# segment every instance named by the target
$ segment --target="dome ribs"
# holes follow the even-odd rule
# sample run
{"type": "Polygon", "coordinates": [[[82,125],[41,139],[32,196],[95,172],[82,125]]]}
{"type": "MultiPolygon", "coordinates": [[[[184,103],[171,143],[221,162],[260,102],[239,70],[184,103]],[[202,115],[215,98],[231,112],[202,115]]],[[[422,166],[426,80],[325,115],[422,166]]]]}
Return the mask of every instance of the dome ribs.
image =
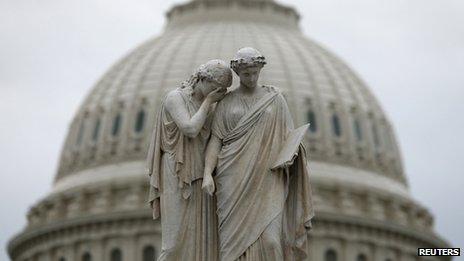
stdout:
{"type": "MultiPolygon", "coordinates": [[[[338,57],[303,36],[299,30],[290,30],[285,27],[275,27],[271,24],[238,19],[232,21],[204,21],[180,27],[175,26],[167,28],[163,36],[148,41],[123,58],[99,81],[83,106],[79,115],[87,111],[87,117],[93,118],[97,107],[105,109],[103,123],[103,131],[105,137],[116,113],[122,113],[121,136],[98,144],[99,153],[105,154],[90,165],[95,166],[104,165],[117,161],[140,160],[145,148],[134,144],[142,145],[153,123],[153,116],[161,99],[168,90],[175,88],[186,79],[196,66],[212,58],[220,58],[227,61],[239,47],[252,46],[261,51],[270,62],[262,72],[261,83],[275,85],[283,90],[289,102],[289,106],[297,125],[307,120],[307,113],[311,110],[317,129],[308,134],[311,159],[371,170],[401,181],[402,169],[399,154],[391,127],[377,102],[364,84],[348,66],[338,57]],[[145,110],[148,128],[136,135],[132,131],[133,117],[141,108],[145,110]],[[376,149],[373,142],[371,124],[375,124],[384,145],[376,149]],[[363,140],[357,140],[354,127],[355,118],[363,135],[363,140]],[[339,128],[340,137],[334,134],[334,114],[339,128]],[[134,147],[138,147],[137,151],[133,151],[134,147]]],[[[65,143],[61,163],[68,167],[73,161],[72,144],[76,134],[74,129],[65,143]]],[[[60,167],[58,172],[73,172],[86,168],[80,163],[70,168],[60,167]]],[[[76,127],[81,118],[76,116],[72,126],[76,127]]]]}
{"type": "Polygon", "coordinates": [[[295,88],[292,76],[288,65],[292,63],[286,59],[286,55],[284,55],[283,50],[287,50],[289,49],[282,46],[281,29],[277,34],[272,32],[268,26],[265,30],[266,33],[273,44],[275,52],[276,52],[280,65],[284,74],[287,86],[276,86],[285,90],[286,90],[291,98],[290,100],[287,100],[289,108],[291,108],[292,115],[295,123],[299,123],[302,122],[301,115],[298,111],[298,106],[295,101],[297,96],[295,92],[295,88]]]}

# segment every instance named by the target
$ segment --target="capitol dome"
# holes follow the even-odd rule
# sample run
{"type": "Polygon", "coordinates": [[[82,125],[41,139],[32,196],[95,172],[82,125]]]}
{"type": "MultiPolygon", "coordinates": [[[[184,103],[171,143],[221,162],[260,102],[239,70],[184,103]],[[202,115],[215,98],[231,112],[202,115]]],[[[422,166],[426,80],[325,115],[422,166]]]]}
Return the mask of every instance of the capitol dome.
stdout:
{"type": "Polygon", "coordinates": [[[163,34],[144,43],[117,62],[94,86],[72,120],[63,148],[58,170],[51,192],[29,210],[27,228],[10,241],[9,253],[12,260],[116,260],[153,260],[160,249],[161,235],[159,223],[152,220],[147,202],[148,184],[145,168],[145,160],[155,115],[161,100],[168,91],[179,86],[197,66],[211,59],[230,60],[239,48],[249,46],[256,48],[265,56],[268,63],[263,69],[260,82],[278,87],[286,97],[296,125],[312,123],[306,137],[316,208],[316,217],[310,239],[310,261],[353,260],[417,260],[417,247],[446,247],[447,243],[437,236],[433,229],[433,217],[427,209],[412,198],[402,166],[400,151],[390,122],[368,87],[340,58],[303,35],[298,26],[299,15],[294,9],[269,0],[194,0],[174,7],[167,14],[168,23],[163,34]]]}

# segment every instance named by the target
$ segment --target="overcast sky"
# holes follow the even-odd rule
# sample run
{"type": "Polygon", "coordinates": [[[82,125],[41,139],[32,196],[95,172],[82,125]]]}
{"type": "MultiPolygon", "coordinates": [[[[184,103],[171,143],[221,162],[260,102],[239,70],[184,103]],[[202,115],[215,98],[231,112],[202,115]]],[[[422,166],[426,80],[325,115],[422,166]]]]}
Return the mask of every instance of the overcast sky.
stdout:
{"type": "MultiPolygon", "coordinates": [[[[319,42],[344,59],[369,85],[393,123],[398,136],[412,193],[414,197],[427,206],[434,215],[437,231],[455,246],[464,248],[464,153],[464,49],[464,0],[280,0],[286,4],[295,6],[303,17],[301,27],[306,35],[319,42]]],[[[164,0],[0,0],[0,164],[1,168],[0,209],[0,260],[8,260],[5,245],[10,237],[21,230],[26,223],[25,215],[29,207],[49,191],[55,173],[62,144],[71,119],[91,87],[113,62],[145,40],[162,32],[165,13],[171,5],[180,1],[164,0]]]]}

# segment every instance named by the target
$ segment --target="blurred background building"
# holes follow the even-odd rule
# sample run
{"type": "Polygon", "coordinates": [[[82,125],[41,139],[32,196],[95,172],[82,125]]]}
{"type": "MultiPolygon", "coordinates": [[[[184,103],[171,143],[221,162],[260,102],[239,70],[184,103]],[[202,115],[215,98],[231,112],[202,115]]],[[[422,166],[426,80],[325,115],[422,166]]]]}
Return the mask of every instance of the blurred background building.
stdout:
{"type": "Polygon", "coordinates": [[[142,44],[115,64],[92,89],[70,124],[52,191],[29,210],[27,227],[10,241],[8,248],[11,259],[20,261],[58,260],[153,261],[159,252],[161,235],[159,222],[153,221],[147,203],[148,182],[145,169],[146,153],[156,111],[164,95],[188,77],[194,68],[210,59],[219,58],[228,61],[240,47],[249,46],[257,48],[267,59],[268,63],[262,71],[261,82],[277,86],[284,92],[297,126],[311,122],[306,145],[310,153],[310,164],[316,209],[316,218],[310,238],[310,261],[418,260],[417,247],[446,247],[447,243],[436,234],[433,227],[433,217],[429,210],[411,197],[403,170],[400,153],[391,124],[374,96],[360,78],[338,57],[303,35],[298,26],[299,18],[297,11],[270,0],[193,0],[187,3],[175,6],[167,14],[168,23],[163,34],[142,44]]]}

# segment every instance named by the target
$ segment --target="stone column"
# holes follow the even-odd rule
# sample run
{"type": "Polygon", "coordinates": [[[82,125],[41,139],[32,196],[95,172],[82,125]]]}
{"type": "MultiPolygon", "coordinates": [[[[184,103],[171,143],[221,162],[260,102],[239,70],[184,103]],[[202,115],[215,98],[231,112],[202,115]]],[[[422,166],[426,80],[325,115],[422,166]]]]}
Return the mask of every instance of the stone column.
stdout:
{"type": "Polygon", "coordinates": [[[137,257],[136,249],[137,249],[135,236],[131,235],[125,239],[123,258],[125,260],[138,260],[137,257]]]}
{"type": "Polygon", "coordinates": [[[339,193],[340,200],[343,213],[351,215],[356,215],[358,211],[357,207],[352,197],[352,195],[348,190],[342,189],[339,193]]]}
{"type": "Polygon", "coordinates": [[[81,211],[83,202],[84,200],[84,196],[82,192],[76,192],[72,197],[70,202],[68,206],[67,212],[67,216],[70,217],[74,217],[79,216],[81,211]]]}
{"type": "Polygon", "coordinates": [[[103,243],[104,244],[103,238],[98,237],[94,240],[92,240],[92,259],[95,260],[100,260],[104,261],[106,256],[104,251],[105,251],[104,247],[103,243]]]}
{"type": "Polygon", "coordinates": [[[109,202],[111,199],[111,188],[110,186],[106,186],[102,188],[101,188],[100,192],[99,192],[94,204],[93,209],[92,207],[92,212],[96,214],[101,213],[105,213],[109,206],[109,202]]]}
{"type": "Polygon", "coordinates": [[[369,193],[367,198],[368,206],[369,209],[368,210],[370,213],[371,217],[377,220],[384,220],[385,218],[385,210],[382,202],[377,196],[370,193],[369,193]]]}

